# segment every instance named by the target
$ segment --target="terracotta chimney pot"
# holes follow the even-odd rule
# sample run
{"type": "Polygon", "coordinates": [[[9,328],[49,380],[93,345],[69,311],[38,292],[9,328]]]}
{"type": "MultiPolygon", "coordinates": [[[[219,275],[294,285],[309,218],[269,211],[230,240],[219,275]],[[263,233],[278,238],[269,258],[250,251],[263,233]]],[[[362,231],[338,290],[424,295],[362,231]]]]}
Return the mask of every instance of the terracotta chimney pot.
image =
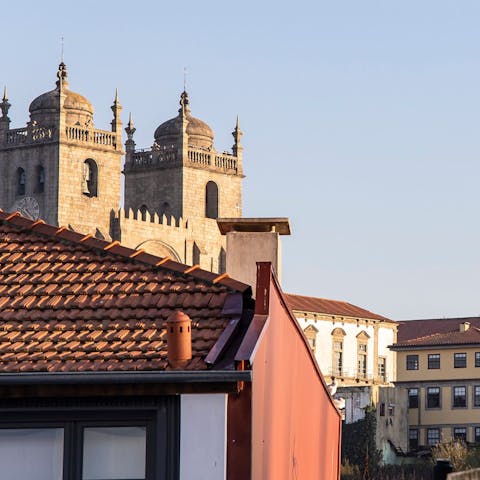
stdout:
{"type": "Polygon", "coordinates": [[[170,366],[174,369],[182,369],[186,367],[192,358],[191,325],[191,320],[189,316],[180,311],[176,311],[167,318],[167,355],[170,366]]]}

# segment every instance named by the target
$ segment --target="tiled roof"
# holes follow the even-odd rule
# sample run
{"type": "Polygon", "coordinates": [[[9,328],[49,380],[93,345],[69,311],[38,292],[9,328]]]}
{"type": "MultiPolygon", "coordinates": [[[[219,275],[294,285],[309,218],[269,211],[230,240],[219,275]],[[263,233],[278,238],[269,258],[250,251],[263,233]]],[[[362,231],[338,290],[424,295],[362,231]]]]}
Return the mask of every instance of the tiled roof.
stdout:
{"type": "Polygon", "coordinates": [[[450,345],[467,345],[480,344],[480,329],[471,326],[467,331],[463,332],[458,331],[446,333],[438,333],[412,339],[402,342],[397,342],[396,347],[410,347],[450,345]]]}
{"type": "Polygon", "coordinates": [[[480,317],[469,317],[467,318],[454,318],[432,319],[403,321],[399,322],[397,341],[396,347],[407,346],[469,344],[480,343],[480,317]],[[460,325],[466,322],[470,323],[470,328],[464,332],[460,332],[460,325]]]}
{"type": "Polygon", "coordinates": [[[331,315],[345,316],[379,320],[387,322],[395,323],[387,318],[346,302],[291,294],[284,294],[292,311],[310,312],[331,315]]]}
{"type": "Polygon", "coordinates": [[[179,309],[189,315],[192,321],[192,360],[186,369],[193,370],[206,368],[205,357],[218,340],[229,320],[222,312],[225,300],[230,293],[249,293],[249,286],[233,280],[224,275],[218,275],[121,246],[116,242],[110,243],[59,228],[0,212],[0,372],[60,372],[160,370],[167,369],[166,330],[165,321],[172,312],[179,309]]]}

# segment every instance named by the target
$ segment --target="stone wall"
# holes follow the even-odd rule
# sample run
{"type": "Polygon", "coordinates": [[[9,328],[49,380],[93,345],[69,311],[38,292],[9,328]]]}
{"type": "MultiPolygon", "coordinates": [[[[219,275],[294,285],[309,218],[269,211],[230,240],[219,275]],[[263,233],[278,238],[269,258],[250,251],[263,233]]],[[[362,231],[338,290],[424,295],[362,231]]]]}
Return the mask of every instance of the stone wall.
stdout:
{"type": "Polygon", "coordinates": [[[476,468],[478,469],[474,469],[462,472],[452,473],[448,474],[447,479],[450,480],[480,480],[480,469],[476,468]]]}
{"type": "Polygon", "coordinates": [[[107,239],[111,239],[111,210],[119,208],[120,198],[121,153],[108,148],[97,147],[90,145],[75,144],[63,142],[60,147],[58,206],[58,220],[56,224],[70,226],[75,230],[84,233],[90,233],[107,239]],[[89,196],[82,193],[82,170],[84,162],[88,159],[95,160],[98,170],[97,196],[89,196]]]}
{"type": "Polygon", "coordinates": [[[215,219],[203,218],[195,218],[187,220],[147,213],[142,221],[141,211],[126,210],[120,209],[114,217],[117,224],[118,238],[123,244],[132,248],[142,248],[148,252],[162,257],[169,256],[173,259],[189,265],[198,264],[203,268],[218,273],[223,273],[225,266],[225,237],[221,235],[215,219]]]}

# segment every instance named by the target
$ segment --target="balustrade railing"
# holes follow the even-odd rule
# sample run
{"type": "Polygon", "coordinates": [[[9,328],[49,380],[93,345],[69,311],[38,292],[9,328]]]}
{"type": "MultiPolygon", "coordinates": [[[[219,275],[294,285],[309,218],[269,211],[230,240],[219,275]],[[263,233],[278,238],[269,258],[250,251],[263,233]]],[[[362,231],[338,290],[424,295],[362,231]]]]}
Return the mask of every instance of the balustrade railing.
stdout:
{"type": "Polygon", "coordinates": [[[116,133],[101,130],[91,129],[87,129],[75,126],[67,126],[65,131],[67,139],[70,140],[89,143],[90,142],[99,145],[109,146],[116,147],[116,133]]]}
{"type": "Polygon", "coordinates": [[[366,381],[372,381],[374,378],[374,374],[369,371],[365,372],[360,370],[350,369],[342,368],[344,369],[334,368],[328,368],[326,373],[328,376],[332,376],[337,378],[341,378],[356,379],[366,381]]]}
{"type": "MultiPolygon", "coordinates": [[[[160,148],[156,148],[146,151],[140,150],[133,153],[125,166],[127,169],[150,168],[161,167],[175,162],[178,158],[177,147],[175,146],[160,148]]],[[[227,154],[218,154],[218,153],[190,147],[187,152],[187,161],[190,163],[212,168],[220,169],[224,171],[229,171],[238,172],[238,162],[235,156],[227,154]]]]}
{"type": "Polygon", "coordinates": [[[173,162],[177,159],[176,149],[172,148],[161,150],[138,151],[133,153],[131,161],[127,164],[126,163],[126,168],[132,168],[159,167],[173,162]]]}
{"type": "Polygon", "coordinates": [[[36,143],[40,143],[45,141],[52,140],[54,136],[54,127],[41,127],[35,126],[33,127],[28,127],[16,129],[12,129],[6,132],[6,141],[7,145],[18,145],[36,143]]]}
{"type": "Polygon", "coordinates": [[[238,163],[236,157],[232,156],[233,155],[224,154],[220,155],[218,153],[215,157],[215,166],[218,168],[225,170],[232,170],[236,172],[237,172],[238,168],[238,163]]]}
{"type": "Polygon", "coordinates": [[[205,152],[201,150],[197,150],[189,149],[188,152],[188,160],[193,163],[197,163],[202,165],[209,166],[211,165],[211,155],[209,152],[205,152]]]}

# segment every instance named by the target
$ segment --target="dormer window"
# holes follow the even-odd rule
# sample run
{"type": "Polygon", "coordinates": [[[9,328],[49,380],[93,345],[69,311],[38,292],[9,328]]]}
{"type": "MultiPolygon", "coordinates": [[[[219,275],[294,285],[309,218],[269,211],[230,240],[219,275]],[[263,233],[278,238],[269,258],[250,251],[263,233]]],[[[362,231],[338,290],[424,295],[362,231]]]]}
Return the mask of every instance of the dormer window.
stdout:
{"type": "Polygon", "coordinates": [[[26,177],[25,171],[23,168],[19,167],[17,170],[17,195],[25,195],[26,177]]]}

